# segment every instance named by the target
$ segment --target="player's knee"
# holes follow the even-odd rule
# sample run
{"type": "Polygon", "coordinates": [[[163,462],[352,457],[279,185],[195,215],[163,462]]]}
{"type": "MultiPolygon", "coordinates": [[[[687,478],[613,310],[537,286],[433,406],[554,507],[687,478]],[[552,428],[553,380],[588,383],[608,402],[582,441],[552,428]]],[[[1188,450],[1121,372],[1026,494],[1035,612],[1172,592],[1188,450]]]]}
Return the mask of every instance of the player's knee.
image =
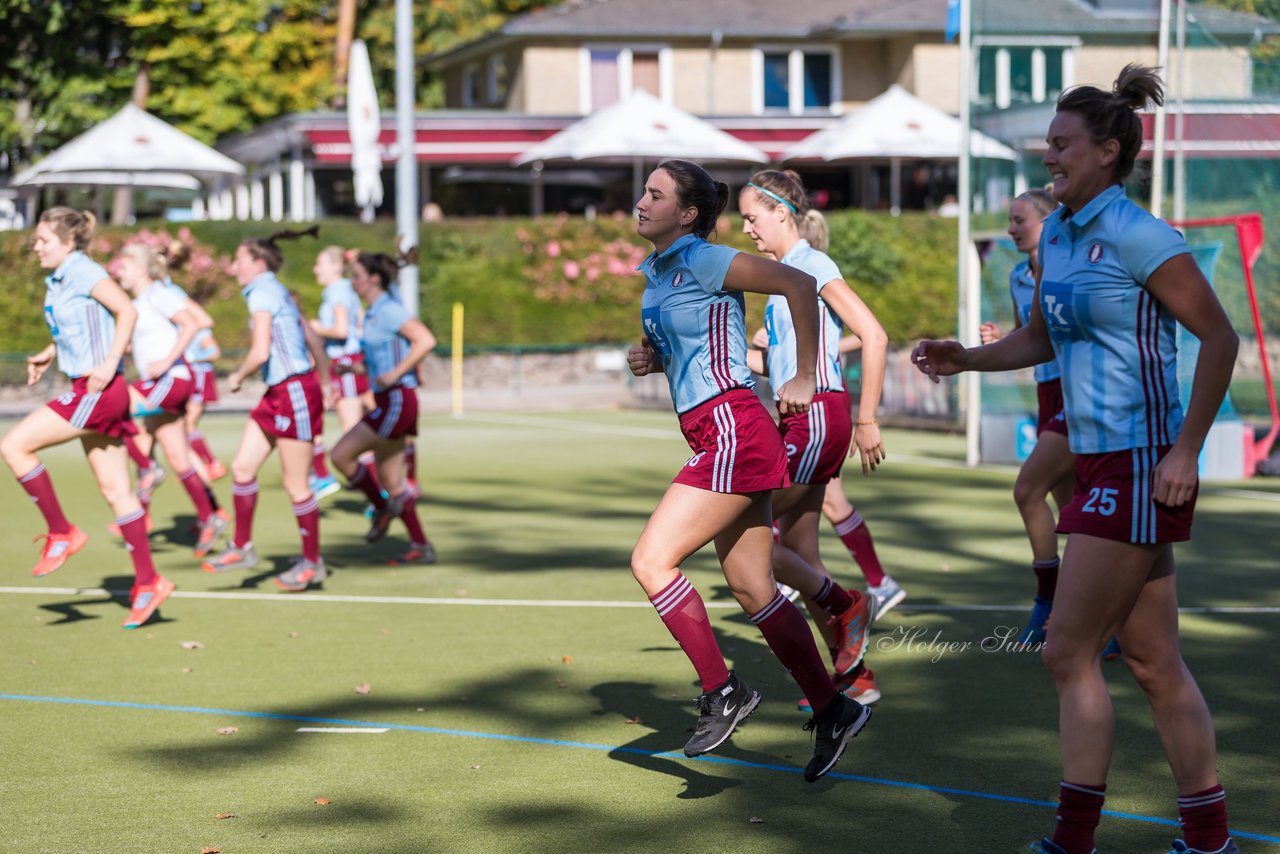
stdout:
{"type": "Polygon", "coordinates": [[[11,469],[15,469],[21,458],[25,456],[27,452],[19,438],[15,435],[15,431],[11,431],[0,438],[0,454],[11,469]]]}
{"type": "Polygon", "coordinates": [[[1124,661],[1135,681],[1149,695],[1159,695],[1175,683],[1182,673],[1180,657],[1173,660],[1153,660],[1126,649],[1124,653],[1124,661]]]}
{"type": "Polygon", "coordinates": [[[1019,508],[1025,510],[1045,501],[1047,493],[1043,487],[1030,481],[1019,478],[1015,483],[1013,493],[1014,501],[1019,508]]]}

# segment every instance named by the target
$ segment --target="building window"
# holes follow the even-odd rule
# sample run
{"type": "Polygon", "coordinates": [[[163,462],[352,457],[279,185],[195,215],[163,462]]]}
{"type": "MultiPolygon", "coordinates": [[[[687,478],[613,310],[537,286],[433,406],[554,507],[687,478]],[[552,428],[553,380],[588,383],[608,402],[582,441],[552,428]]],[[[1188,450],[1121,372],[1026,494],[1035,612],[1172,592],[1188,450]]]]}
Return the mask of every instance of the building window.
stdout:
{"type": "Polygon", "coordinates": [[[462,107],[467,108],[480,106],[483,100],[483,79],[478,65],[468,65],[462,70],[461,93],[462,107]]]}
{"type": "Polygon", "coordinates": [[[1070,85],[1071,47],[1059,45],[1041,45],[1037,46],[996,44],[985,44],[978,47],[978,64],[976,102],[980,106],[993,109],[1003,109],[1020,105],[1053,102],[1070,85]]]}
{"type": "Polygon", "coordinates": [[[589,113],[610,105],[638,90],[644,90],[663,100],[670,100],[671,85],[670,78],[671,74],[669,52],[663,47],[617,47],[602,46],[584,48],[584,70],[580,101],[582,113],[589,113]]]}
{"type": "Polygon", "coordinates": [[[487,71],[488,93],[488,99],[491,105],[500,106],[504,104],[509,92],[509,73],[506,56],[502,55],[496,55],[489,58],[487,71]]]}
{"type": "Polygon", "coordinates": [[[807,48],[760,48],[755,54],[758,71],[756,75],[755,108],[756,113],[768,111],[784,111],[794,114],[816,111],[829,112],[839,99],[837,57],[834,50],[807,48]]]}

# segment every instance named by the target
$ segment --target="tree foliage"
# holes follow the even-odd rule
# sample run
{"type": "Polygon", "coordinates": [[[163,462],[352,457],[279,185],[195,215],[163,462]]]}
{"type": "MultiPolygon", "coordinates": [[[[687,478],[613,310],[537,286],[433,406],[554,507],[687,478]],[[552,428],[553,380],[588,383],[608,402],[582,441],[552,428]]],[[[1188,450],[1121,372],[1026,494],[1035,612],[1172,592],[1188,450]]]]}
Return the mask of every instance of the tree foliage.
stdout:
{"type": "MultiPolygon", "coordinates": [[[[337,2],[329,0],[0,0],[0,169],[30,163],[117,111],[129,100],[138,73],[145,68],[151,87],[146,109],[206,143],[291,112],[325,109],[333,97],[337,2]]],[[[435,0],[414,3],[417,58],[481,36],[514,15],[549,5],[557,0],[435,0]]],[[[383,107],[394,106],[394,0],[361,0],[355,35],[367,40],[383,107]]],[[[444,95],[438,83],[418,74],[419,107],[441,107],[444,95]]]]}

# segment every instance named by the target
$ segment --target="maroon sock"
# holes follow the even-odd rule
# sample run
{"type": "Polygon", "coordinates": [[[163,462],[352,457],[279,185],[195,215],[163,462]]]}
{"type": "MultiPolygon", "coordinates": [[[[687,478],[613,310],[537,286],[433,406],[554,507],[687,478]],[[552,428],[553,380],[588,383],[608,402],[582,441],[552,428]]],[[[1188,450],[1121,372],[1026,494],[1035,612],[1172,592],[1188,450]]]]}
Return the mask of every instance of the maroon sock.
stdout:
{"type": "Polygon", "coordinates": [[[51,481],[42,462],[35,469],[19,478],[20,483],[45,518],[47,528],[50,533],[65,534],[70,532],[72,527],[62,511],[51,481]]]}
{"type": "Polygon", "coordinates": [[[259,489],[256,478],[246,483],[233,482],[232,491],[235,515],[234,526],[234,533],[232,545],[236,548],[242,548],[252,542],[253,517],[255,512],[259,489]]]}
{"type": "Polygon", "coordinates": [[[1220,851],[1230,839],[1225,791],[1220,784],[1211,788],[1177,798],[1178,808],[1186,845],[1193,850],[1208,852],[1220,851]]]}
{"type": "Polygon", "coordinates": [[[193,467],[187,471],[178,475],[180,481],[190,497],[196,510],[199,524],[204,524],[213,513],[214,508],[210,504],[206,487],[193,467]]]}
{"type": "Polygon", "coordinates": [[[1060,560],[1057,556],[1052,559],[1033,561],[1032,566],[1037,582],[1037,588],[1036,597],[1049,602],[1053,601],[1059,570],[1060,560]]]}
{"type": "Polygon", "coordinates": [[[320,560],[319,541],[319,517],[318,504],[313,495],[309,495],[305,500],[292,505],[293,513],[297,519],[302,545],[302,554],[305,559],[315,562],[320,560]]]}
{"type": "Polygon", "coordinates": [[[325,457],[326,451],[325,447],[321,441],[315,441],[313,451],[312,468],[315,475],[320,478],[326,478],[330,476],[325,457]]]}
{"type": "Polygon", "coordinates": [[[649,598],[664,623],[685,652],[696,670],[704,693],[714,690],[728,681],[729,673],[711,628],[705,605],[700,595],[686,577],[678,573],[676,579],[656,595],[649,598]]]}
{"type": "Polygon", "coordinates": [[[376,509],[381,510],[386,504],[386,500],[383,496],[380,486],[377,481],[372,468],[361,462],[355,474],[351,480],[350,486],[363,492],[376,509]]]}
{"type": "Polygon", "coordinates": [[[1094,849],[1094,834],[1099,822],[1105,796],[1106,784],[1082,785],[1062,781],[1060,785],[1059,806],[1057,812],[1057,821],[1052,842],[1064,849],[1067,854],[1090,854],[1094,849]]]}
{"type": "Polygon", "coordinates": [[[408,531],[412,543],[416,545],[424,545],[428,542],[416,509],[416,494],[412,491],[408,489],[392,499],[403,507],[399,516],[404,523],[408,531]]]}
{"type": "Polygon", "coordinates": [[[194,431],[188,435],[190,445],[192,449],[207,467],[215,461],[215,458],[201,433],[194,431]]]}
{"type": "Polygon", "coordinates": [[[133,436],[125,437],[124,442],[130,458],[140,470],[145,470],[151,467],[152,461],[150,457],[142,452],[133,436]]]}
{"type": "Polygon", "coordinates": [[[416,445],[412,443],[406,443],[405,452],[405,456],[406,476],[409,481],[417,482],[416,456],[416,445]]]}
{"type": "Polygon", "coordinates": [[[813,602],[821,607],[833,616],[838,616],[846,612],[854,603],[853,597],[828,576],[824,581],[822,588],[813,598],[813,602]]]}
{"type": "Polygon", "coordinates": [[[749,618],[759,629],[774,653],[800,687],[815,713],[820,713],[839,696],[815,644],[808,623],[795,606],[778,590],[770,604],[749,618]]]}
{"type": "Polygon", "coordinates": [[[877,556],[872,537],[859,512],[855,509],[844,521],[833,523],[837,534],[859,567],[869,585],[877,586],[883,582],[885,575],[877,556]]]}
{"type": "Polygon", "coordinates": [[[157,575],[152,559],[145,521],[145,511],[141,509],[116,520],[134,565],[136,585],[148,585],[155,582],[157,575]]]}

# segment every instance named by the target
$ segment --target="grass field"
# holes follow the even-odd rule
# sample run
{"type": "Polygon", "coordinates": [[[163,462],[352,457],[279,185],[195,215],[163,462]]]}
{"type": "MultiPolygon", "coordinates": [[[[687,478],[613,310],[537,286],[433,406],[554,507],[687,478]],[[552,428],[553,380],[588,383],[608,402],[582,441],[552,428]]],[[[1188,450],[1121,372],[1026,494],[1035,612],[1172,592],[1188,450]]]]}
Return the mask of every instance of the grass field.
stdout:
{"type": "MultiPolygon", "coordinates": [[[[695,719],[693,672],[627,571],[630,548],[686,450],[670,413],[601,412],[427,417],[423,425],[424,520],[442,558],[438,567],[387,569],[403,531],[372,547],[363,543],[362,502],[346,492],[323,501],[323,550],[334,573],[321,590],[294,597],[277,593],[269,578],[298,547],[275,460],[264,471],[256,538],[264,570],[222,577],[200,573],[184,538],[191,507],[173,481],[157,493],[155,556],[179,590],[149,625],[128,633],[120,625],[129,581],[129,558],[103,528],[110,518],[74,445],[44,455],[70,516],[93,538],[61,571],[39,582],[29,577],[39,517],[15,483],[0,491],[0,548],[8,557],[0,577],[0,851],[15,852],[413,852],[725,851],[1014,852],[1051,829],[1058,777],[1055,692],[1036,655],[979,650],[1003,626],[1019,626],[1030,598],[1029,554],[1011,496],[1011,471],[962,469],[960,439],[890,431],[888,465],[870,479],[851,475],[846,486],[874,531],[882,560],[910,595],[878,628],[870,657],[885,698],[830,778],[810,786],[799,777],[812,745],[793,704],[799,693],[729,596],[712,553],[700,553],[685,568],[710,603],[714,628],[730,663],[766,695],[758,712],[714,759],[687,760],[679,752],[695,719]],[[324,727],[383,729],[375,733],[300,732],[324,727]],[[939,654],[938,642],[973,646],[939,654]]],[[[1280,757],[1265,722],[1275,705],[1280,586],[1276,584],[1280,488],[1263,482],[1206,486],[1197,511],[1196,539],[1178,550],[1183,622],[1184,653],[1215,713],[1233,827],[1245,851],[1280,850],[1280,757]]],[[[1140,694],[1119,662],[1108,665],[1118,717],[1118,743],[1098,845],[1105,852],[1165,852],[1177,832],[1173,785],[1140,694]]],[[[226,416],[207,419],[207,435],[228,456],[243,421],[226,416]]],[[[823,530],[829,567],[847,582],[855,571],[833,533],[823,530]]]]}

